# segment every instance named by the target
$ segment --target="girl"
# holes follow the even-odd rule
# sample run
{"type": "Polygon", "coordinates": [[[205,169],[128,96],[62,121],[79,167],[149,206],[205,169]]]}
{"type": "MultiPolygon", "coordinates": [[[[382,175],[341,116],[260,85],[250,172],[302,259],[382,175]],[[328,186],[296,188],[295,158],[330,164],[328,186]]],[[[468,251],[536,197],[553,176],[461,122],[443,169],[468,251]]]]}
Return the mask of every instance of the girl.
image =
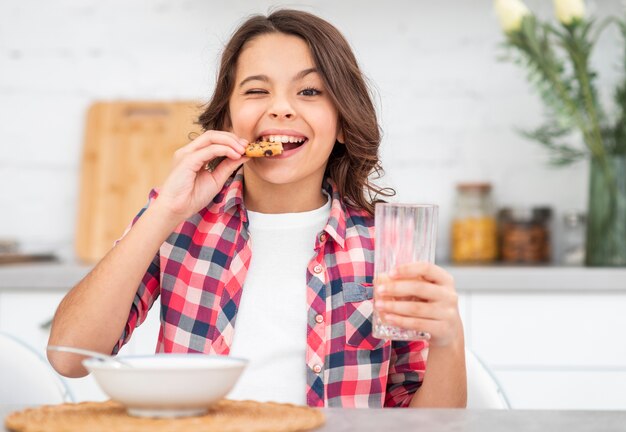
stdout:
{"type": "MultiPolygon", "coordinates": [[[[431,333],[429,347],[425,341],[397,342],[374,339],[371,332],[374,241],[372,195],[386,193],[368,181],[368,176],[380,168],[378,153],[380,137],[375,111],[364,80],[348,43],[333,25],[309,13],[283,9],[266,16],[255,16],[242,23],[224,49],[214,96],[198,120],[206,132],[175,153],[174,167],[159,191],[152,191],[148,205],[139,214],[125,235],[103,259],[64,299],[56,312],[49,344],[77,346],[116,354],[159,296],[161,304],[161,325],[156,352],[197,352],[245,357],[251,362],[230,397],[324,406],[363,407],[408,406],[464,407],[466,402],[463,332],[452,277],[438,266],[416,262],[396,269],[390,282],[376,288],[398,300],[386,301],[381,310],[389,323],[431,333]],[[260,139],[283,142],[284,153],[270,158],[243,157],[246,144],[260,139]]],[[[75,356],[52,352],[48,355],[55,369],[67,377],[87,374],[75,356]]]]}

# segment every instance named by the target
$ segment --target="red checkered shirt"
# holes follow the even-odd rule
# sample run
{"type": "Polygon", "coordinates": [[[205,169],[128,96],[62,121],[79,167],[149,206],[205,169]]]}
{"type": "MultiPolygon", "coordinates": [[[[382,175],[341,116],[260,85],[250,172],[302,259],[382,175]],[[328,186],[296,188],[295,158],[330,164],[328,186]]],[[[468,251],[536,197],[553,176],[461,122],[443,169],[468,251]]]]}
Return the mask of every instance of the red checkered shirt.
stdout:
{"type": "MultiPolygon", "coordinates": [[[[374,252],[374,219],[365,212],[345,206],[331,179],[326,179],[324,187],[332,197],[330,218],[315,242],[315,255],[306,268],[307,327],[306,372],[308,405],[316,407],[357,407],[408,406],[414,393],[421,385],[426,365],[427,344],[422,341],[405,342],[380,340],[372,336],[374,252]]],[[[207,207],[178,226],[163,244],[145,274],[134,299],[124,331],[113,352],[117,352],[129,340],[134,329],[144,321],[151,306],[160,296],[161,308],[161,324],[156,351],[170,353],[199,353],[228,355],[233,338],[238,308],[251,258],[250,238],[247,215],[243,200],[243,175],[241,170],[227,182],[222,190],[207,207]]],[[[133,225],[159,193],[153,189],[147,205],[133,221],[133,225]]],[[[277,343],[268,335],[267,343],[277,343]]]]}

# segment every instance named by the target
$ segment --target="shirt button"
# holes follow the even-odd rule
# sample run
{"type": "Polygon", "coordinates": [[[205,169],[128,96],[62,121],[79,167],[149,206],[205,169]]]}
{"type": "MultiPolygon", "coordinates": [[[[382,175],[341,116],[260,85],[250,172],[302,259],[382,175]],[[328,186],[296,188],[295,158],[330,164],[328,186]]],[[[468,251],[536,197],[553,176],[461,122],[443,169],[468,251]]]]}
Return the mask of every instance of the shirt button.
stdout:
{"type": "Polygon", "coordinates": [[[313,371],[317,374],[319,374],[321,372],[322,368],[322,366],[318,364],[317,364],[313,366],[313,371]]]}
{"type": "Polygon", "coordinates": [[[325,242],[327,238],[327,234],[325,233],[321,233],[319,237],[319,241],[321,242],[325,242]]]}
{"type": "Polygon", "coordinates": [[[315,317],[315,321],[318,323],[322,323],[324,320],[324,318],[322,314],[317,314],[315,317]]]}
{"type": "Polygon", "coordinates": [[[321,273],[323,271],[322,266],[318,264],[318,265],[315,266],[313,270],[317,274],[321,273]]]}

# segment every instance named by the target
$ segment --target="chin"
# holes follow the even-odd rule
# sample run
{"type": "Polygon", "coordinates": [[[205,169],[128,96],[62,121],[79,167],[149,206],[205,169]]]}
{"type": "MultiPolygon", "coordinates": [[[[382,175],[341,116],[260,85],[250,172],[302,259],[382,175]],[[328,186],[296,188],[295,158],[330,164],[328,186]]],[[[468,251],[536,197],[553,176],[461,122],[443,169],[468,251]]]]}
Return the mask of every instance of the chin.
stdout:
{"type": "Polygon", "coordinates": [[[262,181],[275,185],[285,185],[297,183],[312,175],[314,173],[306,173],[301,169],[285,166],[287,164],[269,164],[262,160],[252,166],[249,164],[256,161],[251,161],[246,164],[246,166],[253,176],[256,177],[262,181]]]}

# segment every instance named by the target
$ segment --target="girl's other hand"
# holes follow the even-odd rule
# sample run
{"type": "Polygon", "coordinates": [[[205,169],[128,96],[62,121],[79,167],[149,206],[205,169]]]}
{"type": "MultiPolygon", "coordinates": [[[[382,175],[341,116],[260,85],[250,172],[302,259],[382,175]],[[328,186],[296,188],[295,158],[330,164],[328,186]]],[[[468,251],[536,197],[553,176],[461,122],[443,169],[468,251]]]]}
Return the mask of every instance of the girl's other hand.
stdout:
{"type": "Polygon", "coordinates": [[[416,262],[399,266],[387,275],[378,278],[376,282],[376,298],[375,305],[385,323],[406,329],[429,333],[431,337],[429,342],[430,346],[448,346],[463,336],[463,329],[458,307],[458,298],[455,288],[453,277],[440,267],[434,264],[423,262],[416,262]]]}
{"type": "Polygon", "coordinates": [[[246,162],[249,158],[242,156],[249,141],[238,137],[231,132],[208,130],[188,144],[178,149],[174,154],[172,171],[159,189],[159,196],[155,203],[169,217],[181,222],[197,212],[208,204],[222,188],[227,179],[242,163],[246,162]],[[213,171],[206,170],[206,163],[218,157],[224,158],[213,171]]]}

